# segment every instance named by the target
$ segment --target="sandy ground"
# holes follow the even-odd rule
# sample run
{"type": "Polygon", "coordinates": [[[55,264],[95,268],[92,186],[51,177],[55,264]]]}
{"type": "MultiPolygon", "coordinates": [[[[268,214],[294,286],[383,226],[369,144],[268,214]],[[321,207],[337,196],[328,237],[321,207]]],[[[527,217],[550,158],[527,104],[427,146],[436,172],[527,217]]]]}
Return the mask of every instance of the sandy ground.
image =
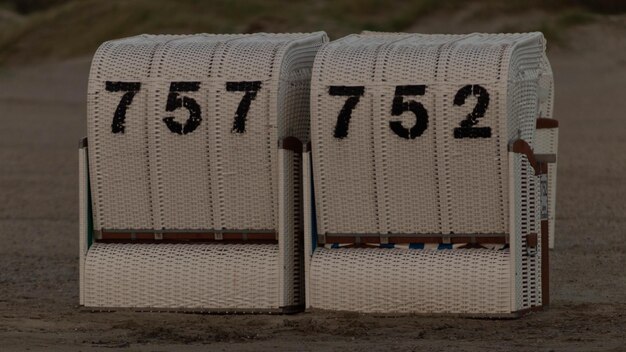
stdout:
{"type": "Polygon", "coordinates": [[[124,349],[134,351],[209,350],[312,350],[517,351],[626,351],[626,142],[626,37],[622,17],[617,24],[597,24],[574,30],[569,47],[550,50],[550,56],[556,76],[556,116],[561,123],[557,225],[557,248],[551,252],[552,304],[548,311],[532,314],[519,320],[488,320],[452,318],[392,317],[338,313],[309,313],[292,316],[219,316],[167,313],[92,313],[81,311],[78,306],[78,236],[77,141],[85,132],[85,100],[89,58],[33,67],[0,70],[0,351],[29,350],[67,351],[124,349]]]}

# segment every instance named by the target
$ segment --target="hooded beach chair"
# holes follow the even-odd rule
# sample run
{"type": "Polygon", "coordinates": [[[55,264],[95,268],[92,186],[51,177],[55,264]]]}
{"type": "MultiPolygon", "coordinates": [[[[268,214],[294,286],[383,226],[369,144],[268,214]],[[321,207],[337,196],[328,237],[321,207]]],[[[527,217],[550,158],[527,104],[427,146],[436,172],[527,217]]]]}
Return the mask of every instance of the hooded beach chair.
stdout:
{"type": "Polygon", "coordinates": [[[309,34],[197,35],[144,35],[106,42],[98,50],[93,59],[89,80],[87,121],[88,136],[80,146],[80,304],[93,309],[130,308],[145,310],[192,310],[212,312],[295,312],[303,308],[302,219],[300,207],[302,141],[308,141],[310,76],[314,55],[327,38],[323,32],[309,34]]]}
{"type": "Polygon", "coordinates": [[[311,141],[303,155],[304,172],[306,304],[311,309],[388,313],[458,314],[497,317],[516,316],[549,305],[548,223],[547,202],[547,163],[554,160],[555,147],[536,156],[538,116],[551,116],[552,79],[545,53],[545,41],[541,33],[507,34],[431,35],[393,33],[368,33],[348,36],[324,45],[316,57],[311,84],[311,141]]]}

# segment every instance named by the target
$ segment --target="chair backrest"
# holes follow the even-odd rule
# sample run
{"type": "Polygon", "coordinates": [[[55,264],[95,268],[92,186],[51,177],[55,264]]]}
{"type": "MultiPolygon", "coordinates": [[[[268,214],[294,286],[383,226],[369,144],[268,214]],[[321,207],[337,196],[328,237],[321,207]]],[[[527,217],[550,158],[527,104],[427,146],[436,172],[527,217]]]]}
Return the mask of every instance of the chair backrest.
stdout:
{"type": "Polygon", "coordinates": [[[90,75],[88,99],[88,130],[90,173],[96,230],[276,230],[278,215],[278,141],[290,135],[305,140],[308,135],[309,81],[315,52],[327,38],[322,32],[310,34],[197,35],[165,36],[143,35],[104,43],[94,56],[90,75]]]}
{"type": "Polygon", "coordinates": [[[509,178],[508,143],[520,137],[532,145],[536,119],[539,111],[538,82],[542,74],[545,43],[541,33],[510,34],[429,35],[410,34],[366,33],[347,37],[325,44],[316,58],[312,76],[311,138],[318,233],[324,234],[509,234],[509,178]]]}

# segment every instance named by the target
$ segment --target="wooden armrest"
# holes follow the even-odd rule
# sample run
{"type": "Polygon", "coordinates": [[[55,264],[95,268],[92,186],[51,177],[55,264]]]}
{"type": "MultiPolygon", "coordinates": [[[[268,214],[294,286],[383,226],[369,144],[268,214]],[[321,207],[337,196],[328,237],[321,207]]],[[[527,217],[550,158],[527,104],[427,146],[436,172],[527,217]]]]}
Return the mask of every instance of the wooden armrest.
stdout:
{"type": "Polygon", "coordinates": [[[547,169],[546,162],[537,158],[529,144],[525,141],[521,139],[518,139],[509,144],[509,152],[517,153],[522,154],[526,156],[528,161],[535,171],[535,175],[539,175],[547,173],[547,169]]]}
{"type": "Polygon", "coordinates": [[[556,163],[557,159],[556,154],[535,154],[535,159],[540,163],[556,163]]]}
{"type": "Polygon", "coordinates": [[[559,124],[558,120],[554,119],[544,118],[538,118],[536,121],[536,129],[543,129],[558,128],[559,124]]]}
{"type": "Polygon", "coordinates": [[[302,153],[303,149],[303,145],[302,143],[298,138],[290,136],[285,138],[280,141],[279,142],[279,149],[283,149],[292,151],[298,153],[302,153]]]}

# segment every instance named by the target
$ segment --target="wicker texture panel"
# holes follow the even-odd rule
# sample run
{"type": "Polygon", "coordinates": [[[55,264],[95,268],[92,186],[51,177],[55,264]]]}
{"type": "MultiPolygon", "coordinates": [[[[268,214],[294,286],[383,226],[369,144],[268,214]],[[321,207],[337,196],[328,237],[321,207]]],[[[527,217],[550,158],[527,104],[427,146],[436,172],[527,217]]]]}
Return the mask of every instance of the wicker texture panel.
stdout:
{"type": "Polygon", "coordinates": [[[304,140],[308,134],[308,84],[312,62],[317,50],[326,39],[323,33],[309,34],[200,35],[182,36],[141,36],[108,42],[102,45],[94,57],[89,86],[88,133],[94,147],[90,149],[96,211],[96,229],[158,229],[209,230],[213,229],[272,230],[278,226],[278,174],[277,141],[293,132],[304,140]],[[123,133],[111,133],[111,122],[124,91],[114,92],[104,90],[107,82],[135,82],[141,85],[127,109],[123,133]],[[183,126],[189,123],[191,98],[197,103],[201,118],[195,130],[176,133],[163,121],[166,117],[183,126]],[[244,81],[257,86],[247,103],[249,109],[245,118],[245,130],[235,131],[234,120],[249,89],[244,81]],[[176,97],[180,100],[178,108],[172,102],[176,97]],[[183,82],[177,89],[172,83],[183,82]]]}
{"type": "Polygon", "coordinates": [[[315,62],[312,80],[312,141],[319,233],[508,233],[508,202],[507,147],[509,141],[520,137],[532,143],[538,108],[537,89],[544,44],[541,33],[525,34],[418,35],[396,34],[376,34],[352,35],[330,43],[321,50],[315,62]],[[489,93],[489,105],[476,127],[491,127],[491,138],[454,138],[454,130],[477,103],[471,95],[465,104],[454,104],[456,92],[468,85],[482,85],[489,93]],[[404,103],[413,100],[422,104],[429,114],[428,126],[421,135],[413,139],[401,138],[390,129],[389,121],[400,121],[405,128],[410,128],[417,118],[409,111],[392,115],[392,102],[398,85],[426,85],[423,94],[404,94],[404,103]],[[339,139],[333,136],[338,114],[348,97],[329,95],[329,86],[364,86],[363,94],[352,112],[347,137],[339,139]]]}
{"type": "Polygon", "coordinates": [[[521,251],[519,252],[521,261],[521,287],[522,309],[541,305],[541,240],[540,221],[541,217],[540,213],[539,196],[539,177],[534,175],[534,170],[524,156],[518,156],[518,162],[521,163],[521,175],[519,179],[521,191],[520,197],[521,201],[520,216],[521,251]],[[529,234],[538,234],[537,248],[530,248],[527,242],[527,238],[529,234]]]}
{"type": "Polygon", "coordinates": [[[558,155],[558,128],[546,128],[542,129],[538,129],[536,132],[536,142],[534,148],[534,152],[537,154],[551,154],[558,155]]]}
{"type": "MultiPolygon", "coordinates": [[[[437,172],[438,168],[436,122],[430,119],[429,127],[422,136],[410,141],[395,136],[389,127],[388,119],[378,117],[389,117],[390,105],[394,98],[395,85],[424,84],[428,86],[424,95],[417,98],[423,105],[432,107],[437,104],[435,91],[429,88],[436,84],[439,59],[442,48],[451,38],[447,36],[435,36],[431,38],[425,38],[427,42],[422,46],[409,45],[410,37],[392,42],[377,59],[375,80],[387,83],[374,88],[373,124],[376,191],[379,213],[379,233],[424,233],[441,228],[441,201],[437,192],[437,172]],[[420,220],[417,224],[414,220],[419,211],[420,220]],[[398,184],[398,180],[405,180],[403,185],[398,184]]],[[[416,117],[410,113],[405,113],[395,119],[401,120],[404,126],[412,126],[416,117]]]]}
{"type": "Polygon", "coordinates": [[[553,117],[554,93],[554,81],[552,69],[550,64],[546,55],[544,54],[542,58],[541,65],[541,69],[539,81],[540,117],[552,119],[553,117]]]}
{"type": "Polygon", "coordinates": [[[278,177],[276,108],[271,99],[271,93],[278,88],[274,81],[270,81],[272,75],[278,75],[274,67],[280,43],[284,45],[285,41],[278,38],[260,41],[256,38],[250,37],[226,43],[217,54],[219,65],[218,73],[214,79],[216,88],[211,99],[215,107],[215,119],[211,123],[212,138],[215,142],[209,153],[214,161],[211,165],[214,176],[212,182],[217,194],[214,199],[216,226],[220,228],[246,228],[267,229],[276,228],[278,219],[277,199],[278,177]],[[241,81],[261,81],[262,85],[251,104],[246,119],[246,133],[232,133],[233,123],[233,114],[245,93],[225,91],[226,82],[238,82],[241,81]]]}
{"type": "Polygon", "coordinates": [[[512,154],[511,159],[514,181],[515,202],[514,207],[514,225],[513,230],[515,235],[511,238],[512,264],[514,271],[515,302],[513,302],[515,310],[525,309],[542,305],[541,284],[541,262],[542,251],[541,240],[542,236],[540,222],[541,221],[539,191],[539,178],[524,155],[512,154]],[[537,247],[529,247],[527,239],[530,234],[537,234],[537,247]]]}
{"type": "Polygon", "coordinates": [[[536,133],[535,153],[540,154],[551,154],[556,156],[557,160],[553,163],[548,164],[548,205],[549,209],[548,213],[549,229],[549,248],[554,248],[555,243],[556,201],[557,180],[558,164],[558,136],[559,132],[558,128],[550,128],[548,129],[538,129],[536,133]]]}
{"type": "Polygon", "coordinates": [[[283,268],[281,284],[284,300],[281,304],[283,306],[295,305],[304,303],[304,292],[303,287],[304,283],[303,252],[303,232],[301,205],[302,192],[301,181],[301,155],[292,151],[281,150],[279,153],[279,158],[286,175],[297,175],[296,178],[283,179],[279,177],[280,182],[285,184],[285,187],[281,188],[280,196],[283,200],[281,208],[280,236],[279,240],[280,252],[285,254],[281,256],[280,267],[283,268]]]}
{"type": "Polygon", "coordinates": [[[477,249],[437,250],[386,249],[372,248],[344,249],[326,249],[318,248],[312,260],[311,274],[310,303],[313,308],[366,312],[407,313],[510,313],[509,252],[477,249]]]}
{"type": "Polygon", "coordinates": [[[89,249],[85,266],[85,306],[93,307],[174,308],[220,309],[276,309],[280,307],[279,275],[279,253],[277,245],[171,244],[106,244],[96,243],[89,249]]]}
{"type": "Polygon", "coordinates": [[[154,226],[148,158],[148,136],[145,116],[153,114],[149,109],[147,94],[136,94],[126,113],[125,130],[124,134],[111,134],[111,122],[117,106],[125,92],[107,92],[105,81],[141,82],[147,80],[151,71],[153,56],[158,46],[177,37],[173,36],[161,36],[143,35],[104,43],[100,47],[93,58],[88,87],[87,124],[88,138],[92,146],[89,151],[91,183],[94,200],[94,213],[96,228],[126,228],[149,229],[154,226]]]}
{"type": "MultiPolygon", "coordinates": [[[[553,119],[554,91],[554,80],[551,66],[545,54],[542,60],[542,68],[539,83],[539,91],[540,117],[553,119]]],[[[549,249],[554,248],[555,242],[555,234],[557,175],[558,161],[548,164],[548,200],[549,212],[548,216],[549,226],[549,249]]],[[[558,128],[553,128],[549,129],[537,129],[534,148],[536,154],[553,154],[558,157],[558,128]]]]}
{"type": "Polygon", "coordinates": [[[557,174],[557,163],[553,163],[548,165],[548,202],[549,212],[548,216],[549,226],[549,248],[551,249],[555,247],[555,241],[556,235],[555,231],[556,217],[556,206],[557,174]]]}
{"type": "Polygon", "coordinates": [[[214,148],[214,141],[210,135],[212,127],[210,119],[213,105],[211,98],[211,79],[214,74],[214,52],[225,42],[242,36],[215,35],[196,35],[183,37],[167,42],[159,47],[153,58],[153,69],[146,87],[150,100],[151,113],[145,117],[147,121],[149,136],[149,163],[151,176],[153,206],[154,228],[161,229],[214,229],[213,209],[214,203],[210,181],[212,176],[209,167],[213,162],[210,151],[214,148]],[[189,114],[186,109],[180,109],[175,112],[166,112],[165,108],[167,104],[171,82],[199,82],[199,89],[194,92],[181,92],[177,94],[194,99],[202,109],[203,120],[194,132],[183,135],[172,133],[163,122],[164,116],[174,116],[177,121],[184,122],[189,114]]]}
{"type": "Polygon", "coordinates": [[[508,217],[504,210],[508,201],[506,191],[506,175],[503,171],[502,161],[506,159],[506,126],[499,117],[504,115],[502,110],[506,96],[506,90],[503,84],[507,79],[506,63],[501,62],[509,42],[494,38],[490,39],[472,35],[465,39],[459,40],[444,51],[440,60],[447,63],[441,69],[442,80],[440,104],[433,117],[440,120],[438,157],[440,161],[438,168],[439,176],[440,197],[443,204],[441,232],[486,233],[505,233],[508,225],[508,217]],[[462,106],[455,106],[451,100],[458,90],[469,84],[483,86],[489,93],[490,100],[486,113],[477,126],[491,128],[491,138],[474,138],[454,139],[452,133],[466,114],[472,111],[473,99],[462,106]]]}
{"type": "Polygon", "coordinates": [[[314,64],[311,86],[311,138],[315,179],[316,196],[319,227],[321,233],[332,231],[339,232],[377,232],[379,227],[377,208],[373,144],[371,139],[373,115],[372,117],[373,95],[367,90],[353,110],[349,134],[345,140],[339,140],[333,137],[334,124],[338,114],[346,100],[344,96],[329,96],[329,85],[350,86],[362,86],[365,81],[370,81],[374,73],[376,51],[387,42],[385,38],[376,40],[364,41],[355,36],[349,36],[341,40],[329,43],[319,52],[314,64]]]}
{"type": "Polygon", "coordinates": [[[545,41],[541,33],[533,33],[529,34],[513,34],[520,40],[513,46],[513,50],[509,50],[505,59],[508,63],[508,80],[507,108],[509,140],[522,139],[533,147],[536,127],[536,118],[540,115],[539,98],[540,93],[539,82],[545,71],[545,41]]]}

